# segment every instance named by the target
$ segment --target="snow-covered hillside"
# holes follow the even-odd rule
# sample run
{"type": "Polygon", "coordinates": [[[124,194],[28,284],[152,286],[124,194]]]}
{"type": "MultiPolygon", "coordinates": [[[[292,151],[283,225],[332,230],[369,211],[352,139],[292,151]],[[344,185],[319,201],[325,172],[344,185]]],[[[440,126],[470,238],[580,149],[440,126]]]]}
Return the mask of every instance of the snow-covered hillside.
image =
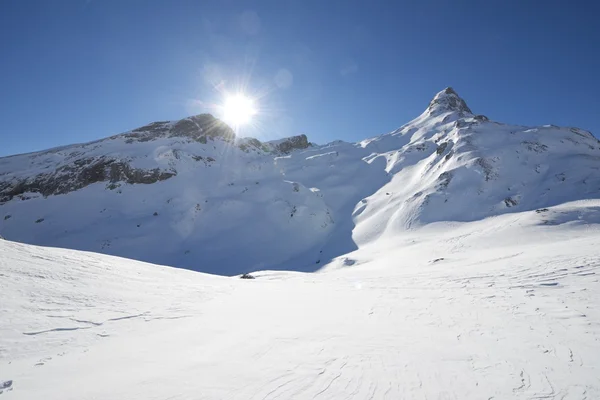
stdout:
{"type": "Polygon", "coordinates": [[[474,222],[436,223],[367,245],[327,266],[321,273],[259,272],[254,280],[219,277],[92,253],[33,246],[0,240],[0,395],[3,400],[164,399],[555,399],[600,399],[600,252],[600,200],[588,200],[560,205],[545,211],[514,212],[474,222]]]}
{"type": "Polygon", "coordinates": [[[574,128],[510,126],[474,113],[450,87],[437,94],[422,115],[393,132],[356,143],[337,142],[315,146],[303,135],[265,144],[250,138],[236,138],[230,128],[211,116],[201,115],[174,122],[160,122],[100,141],[0,159],[0,234],[9,240],[0,240],[0,395],[9,399],[343,399],[600,399],[600,249],[600,144],[590,133],[574,128]],[[252,271],[253,279],[208,275],[167,265],[226,275],[252,271]]]}
{"type": "Polygon", "coordinates": [[[513,126],[494,122],[482,115],[475,115],[453,89],[447,88],[436,95],[422,115],[395,131],[357,143],[335,142],[320,146],[310,144],[305,135],[266,144],[254,139],[236,139],[230,128],[210,115],[201,115],[174,122],[159,122],[100,141],[0,159],[0,235],[19,242],[92,251],[207,272],[229,275],[261,269],[313,271],[355,249],[440,221],[477,221],[494,215],[553,207],[569,201],[600,197],[600,143],[588,132],[575,128],[513,126]]]}

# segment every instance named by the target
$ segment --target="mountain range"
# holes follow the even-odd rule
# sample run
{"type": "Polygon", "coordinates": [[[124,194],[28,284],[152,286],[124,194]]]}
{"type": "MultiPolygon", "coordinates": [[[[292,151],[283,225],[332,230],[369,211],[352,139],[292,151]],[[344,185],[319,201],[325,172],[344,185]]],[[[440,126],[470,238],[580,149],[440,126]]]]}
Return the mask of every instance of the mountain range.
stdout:
{"type": "Polygon", "coordinates": [[[317,146],[304,135],[264,143],[252,138],[238,138],[230,127],[207,113],[172,122],[158,122],[102,140],[0,159],[0,233],[7,240],[0,240],[0,394],[3,400],[182,399],[559,399],[600,399],[600,283],[600,143],[588,132],[575,128],[517,126],[500,123],[473,112],[454,90],[449,88],[437,93],[421,115],[394,131],[355,143],[339,141],[317,146]]]}
{"type": "Polygon", "coordinates": [[[451,224],[475,221],[508,213],[528,211],[551,212],[551,208],[566,202],[600,197],[600,143],[589,131],[547,125],[534,127],[504,124],[474,113],[451,87],[437,93],[421,115],[394,131],[354,143],[338,141],[320,145],[309,142],[306,134],[265,143],[253,138],[238,138],[228,125],[207,113],[175,121],[161,121],[90,143],[70,145],[39,152],[0,158],[0,234],[7,239],[31,244],[91,251],[222,275],[233,275],[259,270],[315,271],[328,264],[352,264],[350,253],[381,240],[390,240],[433,224],[451,224]]]}

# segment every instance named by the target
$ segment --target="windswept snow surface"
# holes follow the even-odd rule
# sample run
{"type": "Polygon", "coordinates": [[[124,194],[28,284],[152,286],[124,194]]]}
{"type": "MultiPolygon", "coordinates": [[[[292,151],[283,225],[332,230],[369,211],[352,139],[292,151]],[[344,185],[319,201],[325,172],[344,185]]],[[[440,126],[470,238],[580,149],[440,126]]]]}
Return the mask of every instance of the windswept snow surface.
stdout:
{"type": "Polygon", "coordinates": [[[566,203],[546,210],[510,213],[473,222],[440,222],[396,236],[393,240],[382,239],[336,259],[318,273],[258,271],[254,280],[219,277],[92,253],[40,247],[0,240],[0,384],[3,400],[178,399],[600,399],[600,250],[600,200],[566,203]]]}

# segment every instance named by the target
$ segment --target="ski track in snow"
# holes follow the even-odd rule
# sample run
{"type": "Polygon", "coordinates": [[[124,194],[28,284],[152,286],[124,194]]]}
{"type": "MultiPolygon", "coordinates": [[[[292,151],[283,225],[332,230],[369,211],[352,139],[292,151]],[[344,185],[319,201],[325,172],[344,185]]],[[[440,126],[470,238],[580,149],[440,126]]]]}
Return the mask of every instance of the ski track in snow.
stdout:
{"type": "Polygon", "coordinates": [[[332,263],[320,273],[255,272],[256,280],[218,277],[107,256],[0,241],[0,290],[2,294],[0,333],[0,378],[11,382],[7,399],[71,399],[94,398],[129,399],[291,399],[600,399],[600,318],[598,226],[567,225],[551,227],[529,223],[529,217],[505,216],[442,230],[424,230],[407,240],[367,247],[348,255],[356,264],[332,263]]]}

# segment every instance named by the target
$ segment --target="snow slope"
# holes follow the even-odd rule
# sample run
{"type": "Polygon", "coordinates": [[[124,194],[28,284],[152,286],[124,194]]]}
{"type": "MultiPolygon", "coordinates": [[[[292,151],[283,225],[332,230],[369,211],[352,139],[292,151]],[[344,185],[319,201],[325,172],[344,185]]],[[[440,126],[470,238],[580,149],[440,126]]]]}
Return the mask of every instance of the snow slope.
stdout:
{"type": "Polygon", "coordinates": [[[339,141],[320,146],[310,145],[304,136],[263,144],[255,139],[235,139],[232,130],[211,116],[201,115],[174,122],[158,122],[102,141],[0,159],[0,235],[19,242],[92,251],[229,276],[259,269],[314,271],[340,256],[381,240],[387,240],[440,221],[473,222],[492,216],[551,207],[571,201],[600,198],[600,143],[590,133],[574,128],[513,126],[492,121],[474,113],[450,87],[438,93],[421,115],[395,131],[356,143],[339,141]]]}
{"type": "Polygon", "coordinates": [[[586,200],[559,205],[544,211],[513,212],[473,222],[437,222],[362,246],[328,265],[319,273],[258,271],[254,280],[219,277],[104,255],[0,241],[0,392],[3,400],[34,399],[288,399],[599,399],[600,393],[600,289],[598,281],[600,270],[600,200],[586,200]]]}

